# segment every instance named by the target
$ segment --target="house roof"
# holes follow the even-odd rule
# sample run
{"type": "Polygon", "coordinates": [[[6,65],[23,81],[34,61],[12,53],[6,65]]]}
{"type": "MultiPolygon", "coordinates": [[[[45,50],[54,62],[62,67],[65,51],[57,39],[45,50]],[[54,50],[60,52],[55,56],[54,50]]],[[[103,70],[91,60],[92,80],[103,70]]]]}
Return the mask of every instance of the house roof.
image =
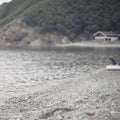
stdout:
{"type": "Polygon", "coordinates": [[[93,34],[93,36],[95,36],[99,34],[101,34],[105,36],[111,36],[111,35],[113,36],[117,36],[120,35],[116,33],[111,31],[99,31],[93,34]]]}

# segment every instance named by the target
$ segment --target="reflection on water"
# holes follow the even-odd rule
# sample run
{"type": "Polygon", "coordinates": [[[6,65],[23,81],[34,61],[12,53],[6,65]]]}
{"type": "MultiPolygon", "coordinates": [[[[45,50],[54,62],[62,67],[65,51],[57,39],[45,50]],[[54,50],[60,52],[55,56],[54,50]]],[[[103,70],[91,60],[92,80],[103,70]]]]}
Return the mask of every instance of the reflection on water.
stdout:
{"type": "Polygon", "coordinates": [[[108,56],[109,57],[113,57],[117,59],[118,60],[120,60],[120,49],[110,48],[105,49],[85,48],[74,48],[70,47],[72,48],[61,48],[32,50],[20,50],[16,49],[12,50],[0,50],[0,96],[1,100],[4,100],[10,97],[34,92],[34,91],[48,89],[46,88],[51,86],[49,85],[57,84],[62,81],[71,79],[72,78],[76,77],[78,78],[82,76],[83,77],[88,74],[104,68],[109,62],[108,56]]]}

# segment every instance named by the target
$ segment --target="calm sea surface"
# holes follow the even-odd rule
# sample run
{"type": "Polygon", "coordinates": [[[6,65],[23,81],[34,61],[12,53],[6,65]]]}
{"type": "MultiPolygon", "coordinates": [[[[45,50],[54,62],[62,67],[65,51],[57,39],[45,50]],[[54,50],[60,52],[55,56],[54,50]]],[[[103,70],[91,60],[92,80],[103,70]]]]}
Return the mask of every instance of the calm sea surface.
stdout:
{"type": "Polygon", "coordinates": [[[73,78],[85,77],[88,74],[103,70],[107,64],[111,63],[110,62],[108,58],[113,56],[116,60],[120,61],[120,49],[114,48],[74,48],[70,47],[68,48],[56,48],[33,50],[21,50],[17,49],[7,50],[0,50],[0,100],[1,98],[0,104],[2,104],[7,99],[12,97],[21,95],[28,94],[38,91],[43,91],[48,88],[55,84],[59,84],[59,82],[73,78]]]}

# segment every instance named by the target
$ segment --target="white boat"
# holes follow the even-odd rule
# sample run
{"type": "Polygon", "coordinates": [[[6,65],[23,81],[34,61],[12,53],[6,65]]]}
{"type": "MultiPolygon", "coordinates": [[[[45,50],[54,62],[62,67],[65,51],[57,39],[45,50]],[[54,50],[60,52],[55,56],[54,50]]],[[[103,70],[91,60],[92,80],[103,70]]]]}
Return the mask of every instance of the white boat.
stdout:
{"type": "Polygon", "coordinates": [[[110,57],[109,59],[111,60],[112,64],[106,66],[106,69],[111,70],[120,70],[120,63],[116,62],[113,58],[110,57]]]}
{"type": "Polygon", "coordinates": [[[107,65],[106,68],[108,70],[120,70],[120,65],[107,65]]]}

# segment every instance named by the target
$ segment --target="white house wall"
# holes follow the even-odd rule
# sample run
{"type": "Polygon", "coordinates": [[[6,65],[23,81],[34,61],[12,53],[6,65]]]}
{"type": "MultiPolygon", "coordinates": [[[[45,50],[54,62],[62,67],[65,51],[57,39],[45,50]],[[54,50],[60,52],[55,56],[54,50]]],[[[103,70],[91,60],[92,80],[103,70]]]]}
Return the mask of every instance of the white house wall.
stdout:
{"type": "Polygon", "coordinates": [[[95,37],[95,40],[105,40],[106,37],[95,37]]]}
{"type": "Polygon", "coordinates": [[[111,41],[114,41],[118,40],[118,37],[111,37],[111,41]]]}
{"type": "Polygon", "coordinates": [[[106,40],[110,41],[108,40],[113,41],[119,40],[118,39],[118,37],[95,37],[95,40],[99,41],[97,40],[102,41],[108,41],[106,40]]]}

